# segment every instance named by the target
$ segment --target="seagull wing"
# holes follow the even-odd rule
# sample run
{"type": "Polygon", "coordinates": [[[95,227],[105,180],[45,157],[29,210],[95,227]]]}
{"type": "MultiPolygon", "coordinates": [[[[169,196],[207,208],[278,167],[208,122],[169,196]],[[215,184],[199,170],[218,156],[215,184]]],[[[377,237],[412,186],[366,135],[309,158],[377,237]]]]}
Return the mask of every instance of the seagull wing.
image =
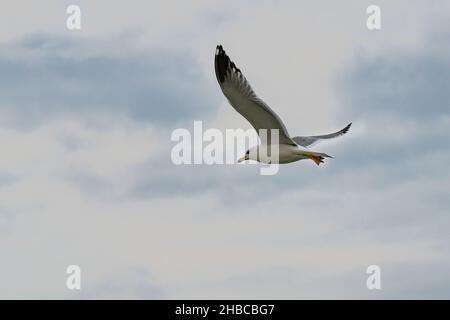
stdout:
{"type": "Polygon", "coordinates": [[[222,45],[218,45],[216,49],[215,58],[215,73],[220,86],[224,94],[233,108],[249,121],[260,136],[262,143],[265,143],[265,134],[260,135],[260,129],[267,129],[267,138],[270,144],[270,129],[279,129],[279,143],[296,145],[289,135],[287,130],[279,116],[263,101],[256,95],[248,82],[242,73],[230,59],[223,49],[222,45]]]}
{"type": "Polygon", "coordinates": [[[307,136],[303,137],[301,136],[293,137],[292,140],[293,140],[299,145],[305,147],[309,147],[316,144],[321,141],[325,139],[330,139],[338,137],[346,133],[347,133],[350,128],[352,123],[350,123],[344,128],[336,132],[330,134],[314,136],[307,136]]]}

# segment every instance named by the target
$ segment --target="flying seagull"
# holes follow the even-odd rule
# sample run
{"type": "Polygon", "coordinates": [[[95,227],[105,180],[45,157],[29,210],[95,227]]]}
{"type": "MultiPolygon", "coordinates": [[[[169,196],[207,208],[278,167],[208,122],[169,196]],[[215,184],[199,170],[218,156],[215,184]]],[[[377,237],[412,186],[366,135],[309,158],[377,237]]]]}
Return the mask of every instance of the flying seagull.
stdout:
{"type": "Polygon", "coordinates": [[[263,101],[255,94],[250,85],[240,70],[230,59],[221,45],[217,45],[215,55],[215,70],[216,76],[222,91],[233,108],[245,118],[246,118],[257,132],[261,140],[261,144],[246,151],[245,155],[237,161],[240,162],[247,160],[254,160],[265,163],[274,163],[260,155],[262,148],[266,150],[272,147],[271,142],[271,129],[278,129],[279,136],[278,149],[279,154],[278,159],[278,163],[288,163],[304,159],[311,159],[318,165],[323,162],[324,158],[333,158],[325,153],[314,152],[307,149],[323,140],[330,139],[341,136],[349,130],[351,122],[344,128],[334,133],[323,135],[290,137],[286,128],[279,116],[263,101]],[[261,134],[261,129],[266,129],[265,135],[261,134]]]}

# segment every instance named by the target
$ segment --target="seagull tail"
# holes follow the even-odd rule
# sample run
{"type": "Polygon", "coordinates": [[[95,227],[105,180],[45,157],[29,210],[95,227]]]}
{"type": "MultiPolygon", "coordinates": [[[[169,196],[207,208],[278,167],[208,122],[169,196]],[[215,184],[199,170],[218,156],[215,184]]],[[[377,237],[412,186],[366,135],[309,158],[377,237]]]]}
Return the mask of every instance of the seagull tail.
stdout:
{"type": "Polygon", "coordinates": [[[312,160],[318,165],[320,165],[320,163],[323,163],[325,158],[333,158],[333,157],[324,153],[314,152],[306,151],[302,151],[302,154],[307,158],[312,160]]]}

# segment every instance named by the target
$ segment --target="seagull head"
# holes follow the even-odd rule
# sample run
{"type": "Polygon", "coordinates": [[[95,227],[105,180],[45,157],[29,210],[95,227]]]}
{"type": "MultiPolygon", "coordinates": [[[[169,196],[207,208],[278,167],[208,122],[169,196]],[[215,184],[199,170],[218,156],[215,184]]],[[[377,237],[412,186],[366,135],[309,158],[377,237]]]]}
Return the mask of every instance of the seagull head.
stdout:
{"type": "Polygon", "coordinates": [[[275,156],[275,151],[278,155],[280,150],[276,150],[278,146],[276,145],[268,147],[267,145],[259,145],[254,147],[253,147],[246,151],[245,155],[238,159],[238,163],[248,160],[253,160],[258,162],[267,164],[271,164],[273,160],[277,160],[276,161],[275,163],[279,163],[279,158],[274,158],[275,156]],[[273,148],[272,152],[270,152],[272,148],[273,148]]]}
{"type": "Polygon", "coordinates": [[[247,150],[245,154],[245,155],[238,159],[238,163],[248,160],[250,160],[250,150],[247,150]]]}
{"type": "Polygon", "coordinates": [[[244,153],[246,154],[244,155],[238,159],[238,163],[239,163],[246,160],[250,160],[250,150],[248,150],[244,153]]]}
{"type": "Polygon", "coordinates": [[[254,160],[258,161],[258,159],[253,156],[256,156],[256,152],[257,151],[253,152],[255,148],[253,148],[246,151],[245,155],[238,159],[238,163],[248,160],[254,160]]]}

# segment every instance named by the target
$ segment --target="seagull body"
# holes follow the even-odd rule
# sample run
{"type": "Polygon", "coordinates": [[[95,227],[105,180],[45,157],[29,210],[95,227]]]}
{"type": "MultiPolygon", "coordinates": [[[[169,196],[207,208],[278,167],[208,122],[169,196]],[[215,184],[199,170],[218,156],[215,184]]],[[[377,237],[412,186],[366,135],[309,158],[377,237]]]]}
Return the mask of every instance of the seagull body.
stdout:
{"type": "Polygon", "coordinates": [[[270,150],[278,150],[278,163],[288,163],[304,159],[311,159],[318,165],[323,162],[324,158],[333,158],[324,153],[310,151],[307,148],[325,139],[331,139],[343,135],[349,130],[351,123],[341,130],[330,134],[313,136],[304,136],[291,137],[279,116],[263,101],[255,94],[250,85],[242,73],[230,59],[221,45],[218,45],[215,53],[215,70],[216,76],[222,91],[229,102],[234,109],[247,119],[257,132],[262,143],[246,151],[245,155],[237,161],[254,160],[264,163],[274,163],[272,158],[266,156],[270,150]],[[271,129],[277,129],[279,134],[278,144],[271,143],[271,129]],[[265,134],[260,134],[265,128],[265,134]]]}
{"type": "Polygon", "coordinates": [[[325,154],[320,153],[310,152],[300,147],[289,144],[269,144],[263,143],[259,145],[249,149],[244,156],[237,161],[240,162],[247,160],[255,160],[259,162],[268,164],[275,163],[283,164],[305,159],[312,159],[311,156],[331,157],[325,154]],[[269,156],[272,152],[272,150],[278,150],[278,161],[274,163],[274,157],[269,156]]]}

